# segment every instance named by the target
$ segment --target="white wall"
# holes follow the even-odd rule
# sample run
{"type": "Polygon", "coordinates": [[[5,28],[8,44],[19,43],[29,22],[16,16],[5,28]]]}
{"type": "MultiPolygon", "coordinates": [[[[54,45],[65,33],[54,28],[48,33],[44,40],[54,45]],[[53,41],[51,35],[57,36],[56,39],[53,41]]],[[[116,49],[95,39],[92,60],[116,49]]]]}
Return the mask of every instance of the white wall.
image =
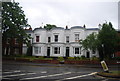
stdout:
{"type": "MultiPolygon", "coordinates": [[[[81,50],[81,54],[74,54],[73,49],[75,47],[81,47],[81,45],[79,43],[75,42],[75,34],[78,33],[79,33],[79,39],[84,39],[90,34],[93,32],[97,32],[98,34],[98,30],[87,30],[83,28],[73,28],[75,27],[72,28],[67,30],[60,28],[55,28],[49,31],[48,31],[44,29],[38,29],[34,30],[34,33],[32,34],[33,38],[33,45],[32,43],[33,47],[33,56],[47,56],[47,47],[50,47],[50,56],[54,56],[56,57],[61,56],[65,56],[66,54],[66,47],[69,47],[69,56],[73,57],[76,56],[80,56],[85,55],[86,57],[86,51],[81,48],[82,52],[81,50]],[[34,51],[34,46],[41,47],[41,53],[39,54],[35,54],[34,51]],[[54,47],[60,47],[60,54],[54,54],[54,47]],[[54,40],[54,35],[57,34],[58,34],[58,42],[57,44],[54,40]],[[40,42],[37,42],[36,44],[36,35],[39,35],[40,37],[40,42]],[[66,43],[66,36],[69,36],[69,43],[66,43]],[[51,41],[49,44],[48,41],[48,37],[51,37],[51,41]]],[[[94,56],[98,56],[98,52],[95,52],[97,53],[93,55],[93,54],[90,54],[90,57],[94,56]]],[[[25,53],[25,48],[24,51],[25,53]]],[[[91,53],[91,51],[89,52],[91,53]]]]}

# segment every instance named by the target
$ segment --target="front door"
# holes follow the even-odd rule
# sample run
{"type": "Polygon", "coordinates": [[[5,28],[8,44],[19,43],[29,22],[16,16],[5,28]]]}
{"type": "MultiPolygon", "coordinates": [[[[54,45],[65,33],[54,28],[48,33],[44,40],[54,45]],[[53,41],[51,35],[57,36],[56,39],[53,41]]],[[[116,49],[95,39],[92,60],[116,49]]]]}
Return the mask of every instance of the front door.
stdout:
{"type": "Polygon", "coordinates": [[[69,57],[69,47],[66,47],[66,57],[69,57]]]}
{"type": "Polygon", "coordinates": [[[50,47],[47,47],[47,57],[50,57],[50,47]]]}
{"type": "Polygon", "coordinates": [[[90,59],[90,52],[88,50],[86,54],[88,55],[86,55],[88,59],[89,57],[90,59]]]}

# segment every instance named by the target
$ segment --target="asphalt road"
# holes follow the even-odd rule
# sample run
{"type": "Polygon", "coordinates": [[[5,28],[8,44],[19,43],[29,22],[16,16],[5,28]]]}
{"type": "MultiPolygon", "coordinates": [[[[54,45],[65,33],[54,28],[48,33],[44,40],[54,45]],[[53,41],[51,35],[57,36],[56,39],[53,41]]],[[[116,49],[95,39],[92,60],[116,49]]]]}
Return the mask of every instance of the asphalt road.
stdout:
{"type": "MultiPolygon", "coordinates": [[[[3,63],[2,74],[1,78],[2,76],[2,81],[49,81],[47,80],[52,81],[120,81],[117,79],[112,79],[99,76],[94,75],[98,72],[103,71],[103,70],[100,65],[76,65],[60,64],[47,64],[31,63],[16,62],[12,61],[6,61],[4,62],[3,63]]],[[[112,70],[119,69],[115,67],[117,66],[112,66],[108,69],[112,70]]]]}

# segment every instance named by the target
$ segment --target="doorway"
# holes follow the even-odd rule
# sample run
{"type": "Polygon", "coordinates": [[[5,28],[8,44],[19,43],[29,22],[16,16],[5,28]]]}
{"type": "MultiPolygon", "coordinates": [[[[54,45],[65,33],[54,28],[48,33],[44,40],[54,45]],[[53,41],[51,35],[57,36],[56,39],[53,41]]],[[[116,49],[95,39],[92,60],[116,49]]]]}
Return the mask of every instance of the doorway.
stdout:
{"type": "Polygon", "coordinates": [[[69,47],[66,47],[66,57],[69,57],[69,47]]]}
{"type": "Polygon", "coordinates": [[[86,56],[88,58],[90,58],[90,53],[91,52],[87,51],[86,56]]]}
{"type": "Polygon", "coordinates": [[[47,47],[47,57],[50,57],[50,47],[47,47]]]}

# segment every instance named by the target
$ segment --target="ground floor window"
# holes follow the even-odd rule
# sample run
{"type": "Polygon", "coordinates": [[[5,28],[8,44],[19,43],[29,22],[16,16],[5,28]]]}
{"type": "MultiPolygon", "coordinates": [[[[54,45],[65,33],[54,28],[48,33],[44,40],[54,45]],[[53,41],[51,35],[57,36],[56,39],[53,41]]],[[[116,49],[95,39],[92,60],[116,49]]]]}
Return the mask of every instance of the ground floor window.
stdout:
{"type": "Polygon", "coordinates": [[[19,48],[15,48],[14,51],[15,54],[19,54],[19,48]]]}
{"type": "Polygon", "coordinates": [[[34,53],[37,54],[41,53],[41,47],[34,47],[34,53]]]}
{"type": "Polygon", "coordinates": [[[81,50],[80,47],[75,47],[74,50],[74,54],[81,54],[81,50]]]}
{"type": "Polygon", "coordinates": [[[60,54],[60,47],[54,47],[54,54],[60,54]]]}

